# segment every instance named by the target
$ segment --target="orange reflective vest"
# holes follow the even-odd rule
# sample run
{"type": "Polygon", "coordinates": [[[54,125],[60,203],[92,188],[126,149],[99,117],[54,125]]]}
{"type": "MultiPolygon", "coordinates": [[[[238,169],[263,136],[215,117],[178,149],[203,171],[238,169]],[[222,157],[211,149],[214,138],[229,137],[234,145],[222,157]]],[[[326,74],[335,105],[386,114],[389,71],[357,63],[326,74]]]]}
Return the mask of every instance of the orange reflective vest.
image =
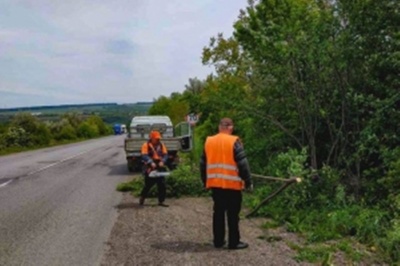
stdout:
{"type": "Polygon", "coordinates": [[[161,160],[164,155],[167,154],[167,150],[164,144],[160,142],[160,144],[155,147],[153,145],[151,142],[147,142],[143,144],[141,150],[141,155],[146,154],[151,158],[154,160],[161,160]]]}
{"type": "Polygon", "coordinates": [[[207,138],[205,145],[205,150],[207,163],[206,168],[207,175],[206,188],[217,188],[237,190],[242,190],[244,187],[244,182],[240,177],[238,172],[237,165],[234,159],[234,143],[238,140],[237,136],[221,133],[207,138]]]}

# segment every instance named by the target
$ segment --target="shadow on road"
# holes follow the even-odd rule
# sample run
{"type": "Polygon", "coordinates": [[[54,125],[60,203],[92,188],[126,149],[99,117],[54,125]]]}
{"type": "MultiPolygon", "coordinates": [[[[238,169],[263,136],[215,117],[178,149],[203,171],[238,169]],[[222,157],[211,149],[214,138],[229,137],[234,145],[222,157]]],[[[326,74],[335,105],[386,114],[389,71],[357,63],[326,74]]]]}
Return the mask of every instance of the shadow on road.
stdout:
{"type": "Polygon", "coordinates": [[[130,175],[134,175],[139,173],[135,173],[129,172],[127,167],[126,163],[122,164],[110,165],[109,164],[110,172],[107,174],[113,176],[130,175]]]}
{"type": "Polygon", "coordinates": [[[127,203],[121,203],[113,207],[119,210],[128,209],[142,209],[148,207],[156,207],[160,208],[157,203],[146,203],[143,205],[139,205],[139,203],[137,202],[131,202],[127,203]]]}
{"type": "Polygon", "coordinates": [[[115,208],[119,210],[128,209],[141,209],[145,206],[139,205],[138,201],[137,203],[135,202],[130,202],[128,203],[121,203],[115,206],[115,208]]]}
{"type": "Polygon", "coordinates": [[[188,241],[173,241],[171,242],[164,242],[153,244],[150,246],[153,248],[167,251],[172,252],[180,253],[191,252],[207,252],[218,251],[222,251],[223,249],[215,249],[211,243],[199,243],[188,241]]]}

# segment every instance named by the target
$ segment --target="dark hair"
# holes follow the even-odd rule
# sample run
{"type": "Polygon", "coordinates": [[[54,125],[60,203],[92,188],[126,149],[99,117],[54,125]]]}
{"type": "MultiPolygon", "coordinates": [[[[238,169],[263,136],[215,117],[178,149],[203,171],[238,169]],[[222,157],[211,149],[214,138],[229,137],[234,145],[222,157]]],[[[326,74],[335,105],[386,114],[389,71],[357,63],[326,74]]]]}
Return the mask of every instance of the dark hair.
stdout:
{"type": "Polygon", "coordinates": [[[233,122],[232,119],[228,118],[222,118],[220,121],[219,125],[224,127],[233,126],[233,122]]]}

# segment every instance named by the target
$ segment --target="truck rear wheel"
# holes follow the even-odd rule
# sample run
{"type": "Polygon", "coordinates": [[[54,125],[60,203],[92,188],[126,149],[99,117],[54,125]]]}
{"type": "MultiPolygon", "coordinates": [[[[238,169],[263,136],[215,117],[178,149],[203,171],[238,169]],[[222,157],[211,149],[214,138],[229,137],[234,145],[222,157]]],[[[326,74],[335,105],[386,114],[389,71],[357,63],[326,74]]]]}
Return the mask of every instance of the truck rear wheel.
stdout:
{"type": "Polygon", "coordinates": [[[127,159],[127,164],[129,172],[141,172],[142,170],[142,164],[140,160],[127,159]]]}
{"type": "Polygon", "coordinates": [[[128,159],[127,161],[128,171],[130,172],[134,172],[135,170],[135,165],[133,161],[128,159]]]}

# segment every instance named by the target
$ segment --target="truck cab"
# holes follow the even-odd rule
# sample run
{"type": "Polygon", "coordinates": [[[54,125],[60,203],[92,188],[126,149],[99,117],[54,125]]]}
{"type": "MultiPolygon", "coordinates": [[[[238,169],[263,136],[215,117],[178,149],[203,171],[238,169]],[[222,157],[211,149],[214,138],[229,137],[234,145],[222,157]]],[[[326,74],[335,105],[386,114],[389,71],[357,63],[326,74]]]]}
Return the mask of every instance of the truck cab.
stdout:
{"type": "Polygon", "coordinates": [[[148,141],[149,133],[154,130],[160,131],[161,137],[161,142],[166,146],[168,153],[168,157],[167,165],[170,170],[174,170],[179,162],[178,152],[189,152],[192,148],[192,134],[190,125],[186,122],[182,122],[174,127],[169,117],[167,116],[134,116],[129,127],[129,132],[124,144],[128,168],[129,172],[141,171],[143,163],[141,157],[141,148],[144,143],[148,141]]]}

